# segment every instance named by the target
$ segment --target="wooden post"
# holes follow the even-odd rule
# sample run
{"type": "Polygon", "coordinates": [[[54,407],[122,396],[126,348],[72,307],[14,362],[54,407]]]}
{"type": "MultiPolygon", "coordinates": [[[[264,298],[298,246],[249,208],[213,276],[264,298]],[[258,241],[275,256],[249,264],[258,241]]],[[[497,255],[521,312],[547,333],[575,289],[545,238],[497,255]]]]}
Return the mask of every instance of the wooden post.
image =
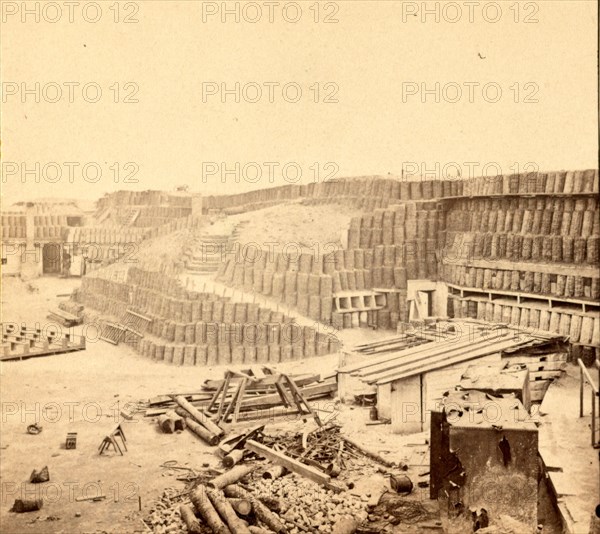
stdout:
{"type": "Polygon", "coordinates": [[[583,417],[584,387],[584,375],[583,370],[581,366],[581,362],[578,360],[578,362],[580,369],[580,417],[583,417]]]}
{"type": "MultiPolygon", "coordinates": [[[[222,417],[219,418],[219,422],[223,421],[227,421],[227,419],[232,412],[234,408],[241,399],[241,395],[240,395],[245,388],[246,379],[244,378],[240,383],[231,401],[222,417]]],[[[220,405],[219,409],[222,407],[220,405]]]]}
{"type": "Polygon", "coordinates": [[[236,423],[238,422],[239,415],[242,402],[246,387],[247,381],[245,377],[241,382],[237,399],[233,416],[233,422],[236,423]]]}
{"type": "Polygon", "coordinates": [[[360,445],[354,440],[344,436],[341,438],[347,443],[351,445],[358,450],[363,454],[373,460],[378,462],[387,467],[394,467],[394,463],[384,459],[381,456],[366,449],[360,445]]]}
{"type": "Polygon", "coordinates": [[[219,423],[222,419],[221,417],[224,409],[225,401],[228,392],[230,380],[231,380],[231,375],[230,371],[227,371],[223,386],[221,401],[220,400],[219,406],[216,417],[219,423]]]}
{"type": "Polygon", "coordinates": [[[596,443],[595,444],[596,435],[595,437],[596,431],[596,399],[597,397],[593,387],[593,385],[591,389],[592,410],[591,419],[592,417],[591,424],[591,428],[592,436],[591,443],[592,447],[595,447],[596,443]]]}
{"type": "Polygon", "coordinates": [[[158,424],[161,429],[163,433],[173,434],[175,427],[175,422],[166,414],[162,414],[158,419],[158,424]]]}
{"type": "Polygon", "coordinates": [[[213,446],[217,445],[219,441],[219,437],[212,433],[201,425],[195,422],[192,418],[184,418],[187,426],[191,431],[210,445],[213,446]]]}
{"type": "Polygon", "coordinates": [[[229,498],[228,500],[235,511],[239,514],[245,516],[249,515],[252,511],[252,505],[249,501],[245,499],[235,498],[229,498]]]}
{"type": "Polygon", "coordinates": [[[242,460],[244,456],[245,451],[241,449],[236,449],[227,454],[223,459],[223,463],[226,468],[231,468],[242,460]]]}
{"type": "Polygon", "coordinates": [[[277,465],[266,471],[262,475],[264,479],[275,479],[285,475],[287,471],[285,467],[278,465],[277,465]]]}
{"type": "Polygon", "coordinates": [[[210,402],[206,410],[208,413],[212,409],[218,398],[220,393],[222,392],[224,385],[224,381],[219,384],[219,385],[210,402]]]}

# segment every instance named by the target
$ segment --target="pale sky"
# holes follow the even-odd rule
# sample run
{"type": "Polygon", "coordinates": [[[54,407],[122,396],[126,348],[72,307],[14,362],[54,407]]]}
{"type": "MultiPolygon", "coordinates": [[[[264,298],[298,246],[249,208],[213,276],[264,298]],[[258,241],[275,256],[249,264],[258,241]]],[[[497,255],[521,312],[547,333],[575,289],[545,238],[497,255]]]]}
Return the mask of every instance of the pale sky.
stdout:
{"type": "MultiPolygon", "coordinates": [[[[113,1],[99,3],[103,12],[98,23],[85,22],[81,9],[74,7],[74,23],[69,22],[68,8],[61,2],[63,13],[55,24],[43,19],[59,16],[49,9],[36,23],[32,15],[22,23],[19,2],[4,2],[1,35],[3,99],[2,118],[3,195],[10,201],[49,196],[95,198],[116,189],[172,189],[181,183],[206,194],[234,193],[292,182],[296,173],[291,172],[287,182],[280,171],[285,163],[302,170],[301,184],[314,180],[315,163],[319,163],[321,181],[332,169],[335,176],[400,174],[408,161],[432,169],[456,162],[463,173],[493,162],[506,174],[531,162],[541,170],[597,168],[598,150],[597,1],[564,1],[520,2],[518,14],[513,0],[498,3],[502,11],[496,23],[485,21],[482,2],[474,6],[470,23],[468,4],[456,2],[462,13],[445,8],[446,17],[457,17],[456,23],[422,16],[422,7],[446,6],[449,2],[345,1],[320,3],[319,22],[315,24],[315,1],[298,2],[303,11],[298,23],[284,21],[281,1],[273,9],[274,22],[268,22],[268,4],[256,2],[263,19],[255,23],[212,15],[203,23],[202,10],[221,9],[221,2],[145,1],[120,4],[120,20],[137,5],[136,24],[114,23],[113,1]],[[221,100],[219,94],[203,98],[203,83],[234,88],[236,81],[254,99],[256,83],[264,89],[260,102],[221,100]],[[264,175],[258,183],[236,183],[231,175],[223,185],[219,172],[203,177],[202,168],[234,167],[237,162],[253,172],[258,164],[264,175]],[[31,168],[46,166],[51,179],[58,166],[63,175],[56,184],[27,175],[24,185],[19,174],[24,162],[31,168]],[[421,88],[434,89],[437,81],[456,102],[421,100],[421,88]],[[90,161],[102,168],[102,176],[96,184],[85,182],[80,169],[90,161]],[[80,87],[89,83],[100,85],[102,96],[97,104],[84,101],[80,87]],[[122,184],[128,162],[135,163],[138,183],[122,184]],[[112,102],[119,82],[119,101],[136,88],[138,103],[112,102]],[[280,87],[292,83],[286,96],[293,100],[296,86],[303,90],[299,103],[285,101],[280,87]],[[21,92],[23,81],[30,90],[40,83],[40,102],[21,92]],[[74,182],[69,183],[67,162],[74,162],[74,182]],[[54,83],[63,88],[62,98],[54,103],[47,101],[57,97],[54,83]],[[275,180],[269,183],[267,162],[273,162],[275,180]],[[68,82],[74,82],[74,103],[69,103],[68,82]],[[266,84],[274,84],[274,102],[270,102],[266,84]],[[485,100],[494,99],[497,86],[503,91],[496,104],[485,100]],[[321,102],[330,93],[339,102],[321,102]],[[462,96],[456,99],[455,87],[463,88],[462,96]],[[323,23],[328,14],[339,22],[323,23]],[[119,162],[119,184],[113,180],[119,162]],[[469,101],[469,83],[473,90],[473,102],[469,101]],[[416,95],[402,94],[412,88],[416,95]],[[416,16],[405,16],[416,8],[416,16]]],[[[498,15],[493,5],[484,13],[490,21],[498,15]]],[[[292,6],[286,6],[288,19],[297,16],[292,6]]],[[[246,7],[246,19],[257,14],[246,7]]],[[[90,8],[86,15],[92,20],[96,13],[90,8]]]]}

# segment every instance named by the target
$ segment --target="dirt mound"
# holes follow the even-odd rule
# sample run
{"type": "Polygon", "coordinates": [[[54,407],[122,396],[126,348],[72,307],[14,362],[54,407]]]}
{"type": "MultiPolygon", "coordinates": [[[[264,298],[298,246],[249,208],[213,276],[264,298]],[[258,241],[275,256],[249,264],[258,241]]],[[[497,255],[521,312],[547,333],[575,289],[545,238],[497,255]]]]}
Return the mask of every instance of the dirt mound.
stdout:
{"type": "Polygon", "coordinates": [[[361,214],[360,210],[348,206],[335,204],[317,205],[305,205],[299,202],[288,203],[248,213],[233,216],[228,219],[236,223],[247,221],[239,230],[240,234],[238,238],[241,244],[250,243],[257,243],[266,248],[272,246],[276,249],[281,249],[286,246],[299,246],[307,250],[330,252],[342,245],[342,237],[349,227],[350,219],[361,214]]]}

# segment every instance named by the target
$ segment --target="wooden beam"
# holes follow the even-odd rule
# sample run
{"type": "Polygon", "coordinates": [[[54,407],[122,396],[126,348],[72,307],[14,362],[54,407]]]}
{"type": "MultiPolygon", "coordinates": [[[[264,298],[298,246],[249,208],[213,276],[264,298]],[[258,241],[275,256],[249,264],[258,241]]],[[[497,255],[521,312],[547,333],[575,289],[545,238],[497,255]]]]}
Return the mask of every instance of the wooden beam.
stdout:
{"type": "Polygon", "coordinates": [[[235,404],[235,408],[233,414],[233,422],[236,423],[238,422],[239,415],[242,402],[246,387],[247,381],[246,379],[243,379],[239,386],[239,390],[235,404]]]}
{"type": "Polygon", "coordinates": [[[317,469],[303,464],[298,461],[287,456],[253,440],[248,440],[245,445],[246,449],[276,464],[284,467],[290,471],[297,473],[321,485],[329,485],[331,481],[330,477],[317,469]]]}
{"type": "Polygon", "coordinates": [[[224,383],[223,384],[222,396],[219,405],[216,416],[217,424],[221,423],[222,418],[221,418],[224,408],[230,380],[231,379],[231,375],[230,371],[227,371],[224,383]]]}

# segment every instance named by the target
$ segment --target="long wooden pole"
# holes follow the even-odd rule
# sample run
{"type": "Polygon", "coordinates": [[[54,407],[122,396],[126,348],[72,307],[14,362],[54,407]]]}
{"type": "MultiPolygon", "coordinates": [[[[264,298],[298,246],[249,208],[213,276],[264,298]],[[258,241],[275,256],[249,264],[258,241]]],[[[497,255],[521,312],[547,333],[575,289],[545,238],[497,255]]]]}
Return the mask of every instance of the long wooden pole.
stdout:
{"type": "Polygon", "coordinates": [[[196,422],[190,417],[186,417],[185,420],[187,427],[194,433],[210,445],[213,446],[217,445],[219,441],[219,437],[213,434],[204,427],[196,422]]]}
{"type": "Polygon", "coordinates": [[[343,440],[354,447],[366,456],[379,463],[388,467],[394,467],[393,462],[386,460],[379,455],[365,448],[352,439],[347,437],[343,436],[343,440]]]}

